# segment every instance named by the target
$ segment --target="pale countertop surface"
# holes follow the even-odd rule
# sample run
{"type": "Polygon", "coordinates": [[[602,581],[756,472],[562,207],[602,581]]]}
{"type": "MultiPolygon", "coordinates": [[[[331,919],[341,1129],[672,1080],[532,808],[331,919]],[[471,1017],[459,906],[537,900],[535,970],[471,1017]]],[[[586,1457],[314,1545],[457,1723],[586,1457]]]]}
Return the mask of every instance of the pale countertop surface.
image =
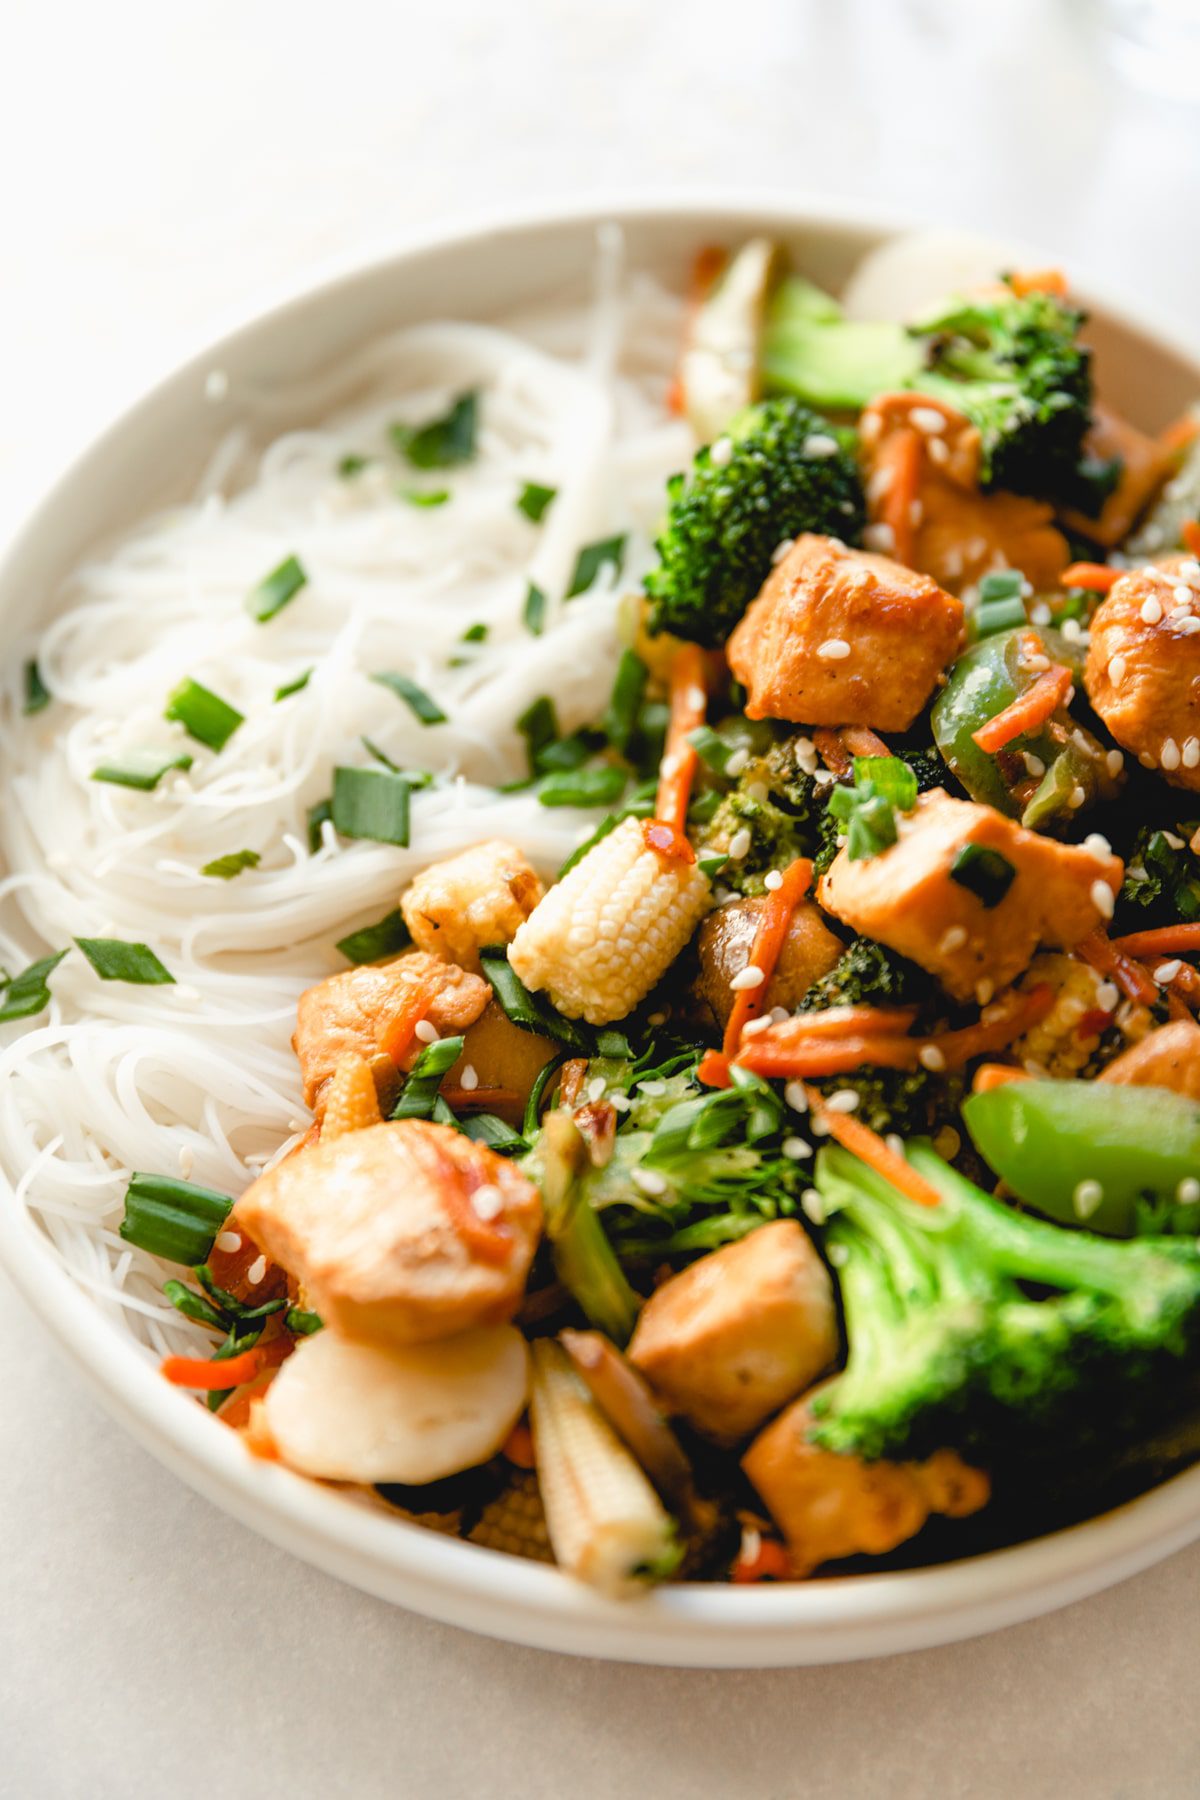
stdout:
{"type": "MultiPolygon", "coordinates": [[[[99,8],[18,0],[6,11],[0,189],[6,251],[0,305],[5,371],[0,423],[0,535],[12,526],[57,464],[137,388],[239,313],[324,264],[454,215],[600,191],[749,186],[905,207],[947,224],[1042,241],[1071,270],[1147,299],[1193,337],[1200,242],[1190,227],[1200,166],[1200,109],[1129,88],[1110,71],[1088,29],[1087,0],[812,0],[527,2],[516,8],[469,0],[303,9],[277,0],[215,0],[189,10],[124,0],[99,8]]],[[[1184,1796],[1199,1790],[1200,1547],[1069,1611],[973,1643],[869,1664],[765,1674],[680,1672],[568,1660],[490,1642],[389,1608],[295,1562],[199,1500],[122,1435],[75,1385],[43,1332],[0,1279],[0,1797],[254,1794],[431,1796],[715,1796],[1184,1796]]]]}

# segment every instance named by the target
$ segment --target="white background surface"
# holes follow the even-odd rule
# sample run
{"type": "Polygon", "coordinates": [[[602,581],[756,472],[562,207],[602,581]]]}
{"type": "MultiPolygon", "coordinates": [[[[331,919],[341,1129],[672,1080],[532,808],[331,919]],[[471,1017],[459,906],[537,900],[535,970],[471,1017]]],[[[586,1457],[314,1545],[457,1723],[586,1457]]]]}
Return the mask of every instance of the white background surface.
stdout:
{"type": "MultiPolygon", "coordinates": [[[[459,213],[602,189],[752,185],[885,202],[950,223],[1043,241],[1071,270],[1144,295],[1198,336],[1200,110],[1128,88],[1106,64],[1082,6],[1051,0],[607,0],[588,8],[557,0],[303,4],[303,0],[204,0],[187,8],[130,0],[83,6],[8,0],[0,68],[0,346],[0,533],[12,524],[56,464],[132,392],[239,312],[326,262],[459,213]]],[[[193,1497],[119,1434],[74,1387],[32,1319],[0,1283],[0,1795],[21,1797],[257,1794],[387,1796],[654,1796],[1189,1795],[1200,1787],[1200,1717],[1195,1702],[1200,1546],[1098,1600],[972,1645],[828,1671],[709,1675],[586,1664],[491,1644],[389,1609],[293,1562],[193,1497]]]]}

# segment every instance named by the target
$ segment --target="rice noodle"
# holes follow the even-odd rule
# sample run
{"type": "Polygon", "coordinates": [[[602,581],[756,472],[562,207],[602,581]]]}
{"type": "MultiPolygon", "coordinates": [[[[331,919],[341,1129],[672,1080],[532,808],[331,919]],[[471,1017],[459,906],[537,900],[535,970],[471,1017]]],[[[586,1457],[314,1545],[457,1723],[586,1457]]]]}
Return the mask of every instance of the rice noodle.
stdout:
{"type": "Polygon", "coordinates": [[[646,567],[666,476],[689,457],[687,432],[661,408],[678,332],[678,301],[643,275],[625,276],[619,232],[601,232],[591,307],[547,305],[502,328],[466,323],[431,324],[393,334],[284,398],[252,387],[230,397],[239,417],[189,499],[93,555],[49,606],[41,639],[18,648],[0,694],[6,804],[0,816],[0,962],[12,973],[83,934],[149,943],[176,978],[174,987],[101,982],[77,950],[56,969],[45,1017],[0,1027],[0,1163],[22,1205],[91,1300],[154,1353],[188,1346],[198,1333],[162,1299],[163,1268],[116,1235],[132,1170],[184,1176],[234,1195],[307,1124],[290,1038],[299,991],[343,963],[333,941],[392,907],[417,869],[486,835],[511,836],[549,874],[594,825],[594,814],[542,807],[531,793],[497,794],[492,786],[524,773],[515,719],[538,694],[552,694],[564,730],[596,715],[615,667],[617,587],[611,569],[569,606],[561,600],[583,543],[628,531],[625,585],[646,567]],[[367,764],[364,733],[398,764],[435,770],[438,783],[412,795],[411,849],[337,839],[329,826],[310,852],[306,810],[328,795],[335,764],[367,764]],[[388,443],[392,422],[423,423],[468,388],[480,389],[479,455],[468,465],[426,477],[406,467],[388,443]],[[162,718],[168,691],[189,675],[246,715],[219,756],[162,718]],[[193,766],[146,794],[90,780],[94,767],[145,747],[192,754],[193,766]],[[309,575],[299,597],[265,626],[248,616],[245,595],[292,553],[309,575]],[[403,670],[437,697],[448,722],[425,727],[370,673],[403,670]],[[54,705],[23,717],[21,663],[35,653],[54,705]],[[542,524],[532,525],[514,504],[526,480],[558,489],[542,524]],[[262,861],[227,883],[198,873],[212,859],[247,848],[262,861]],[[530,580],[551,598],[545,635],[531,638],[521,618],[530,580]],[[398,489],[449,487],[444,506],[413,507],[398,489]],[[311,666],[309,685],[280,704],[274,691],[311,666]],[[335,473],[348,454],[374,459],[350,481],[335,473]],[[465,628],[486,623],[486,642],[463,646],[465,628]],[[278,434],[282,418],[313,421],[278,434]]]}

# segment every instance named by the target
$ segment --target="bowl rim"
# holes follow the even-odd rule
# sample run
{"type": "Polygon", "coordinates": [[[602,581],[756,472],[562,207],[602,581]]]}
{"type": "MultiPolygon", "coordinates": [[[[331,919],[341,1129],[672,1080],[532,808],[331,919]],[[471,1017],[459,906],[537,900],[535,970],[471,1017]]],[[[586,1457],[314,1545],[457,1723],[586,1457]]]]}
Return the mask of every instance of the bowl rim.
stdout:
{"type": "MultiPolygon", "coordinates": [[[[750,1588],[708,1583],[663,1587],[633,1602],[608,1600],[559,1571],[440,1535],[252,1456],[237,1437],[163,1381],[138,1348],[79,1288],[4,1180],[0,1208],[0,1265],[106,1409],[153,1455],[231,1515],[314,1565],[385,1599],[476,1631],[547,1649],[675,1665],[759,1667],[845,1660],[951,1641],[1046,1612],[1123,1579],[1200,1537],[1200,1464],[1101,1516],[1003,1549],[919,1569],[750,1588]]],[[[617,222],[703,222],[716,216],[777,221],[791,231],[845,229],[886,237],[924,222],[883,207],[742,189],[707,188],[696,191],[603,195],[486,212],[403,234],[334,259],[235,314],[186,358],[155,374],[89,438],[9,537],[0,566],[0,595],[8,586],[25,542],[42,531],[75,478],[166,388],[215,364],[240,333],[263,329],[295,307],[336,305],[338,293],[414,258],[510,237],[617,222]]],[[[1200,389],[1200,356],[1176,323],[1088,281],[1081,296],[1117,326],[1149,338],[1194,369],[1200,389]]]]}

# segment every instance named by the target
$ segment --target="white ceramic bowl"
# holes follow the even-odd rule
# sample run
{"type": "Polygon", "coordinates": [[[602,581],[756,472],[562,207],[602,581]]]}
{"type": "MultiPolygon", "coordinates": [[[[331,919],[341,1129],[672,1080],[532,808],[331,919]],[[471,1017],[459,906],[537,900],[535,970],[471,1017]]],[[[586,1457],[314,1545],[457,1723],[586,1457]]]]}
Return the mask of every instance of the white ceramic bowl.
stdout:
{"type": "MultiPolygon", "coordinates": [[[[250,1457],[235,1435],[167,1384],[59,1267],[11,1191],[0,1194],[0,1261],[103,1404],[147,1449],[234,1517],[319,1567],[388,1600],[477,1631],[559,1651],[676,1665],[759,1666],[830,1662],[934,1645],[1016,1622],[1075,1600],[1136,1572],[1200,1536],[1200,1466],[1100,1518],[1019,1546],[939,1567],[773,1587],[675,1586],[624,1605],[607,1601],[555,1571],[439,1536],[250,1457]]],[[[229,422],[229,412],[204,400],[205,374],[218,366],[238,385],[278,391],[284,424],[289,386],[391,328],[429,318],[495,315],[543,293],[583,284],[598,223],[614,218],[624,226],[629,259],[681,284],[696,246],[764,231],[793,245],[810,276],[836,291],[861,255],[897,230],[895,222],[776,201],[675,201],[577,208],[429,239],[338,276],[228,334],[138,402],[65,474],[17,538],[0,572],[0,617],[8,631],[29,625],[89,545],[186,490],[229,422]]],[[[1087,295],[1107,398],[1145,427],[1159,427],[1200,389],[1200,366],[1162,327],[1150,327],[1093,293],[1087,295]]]]}

